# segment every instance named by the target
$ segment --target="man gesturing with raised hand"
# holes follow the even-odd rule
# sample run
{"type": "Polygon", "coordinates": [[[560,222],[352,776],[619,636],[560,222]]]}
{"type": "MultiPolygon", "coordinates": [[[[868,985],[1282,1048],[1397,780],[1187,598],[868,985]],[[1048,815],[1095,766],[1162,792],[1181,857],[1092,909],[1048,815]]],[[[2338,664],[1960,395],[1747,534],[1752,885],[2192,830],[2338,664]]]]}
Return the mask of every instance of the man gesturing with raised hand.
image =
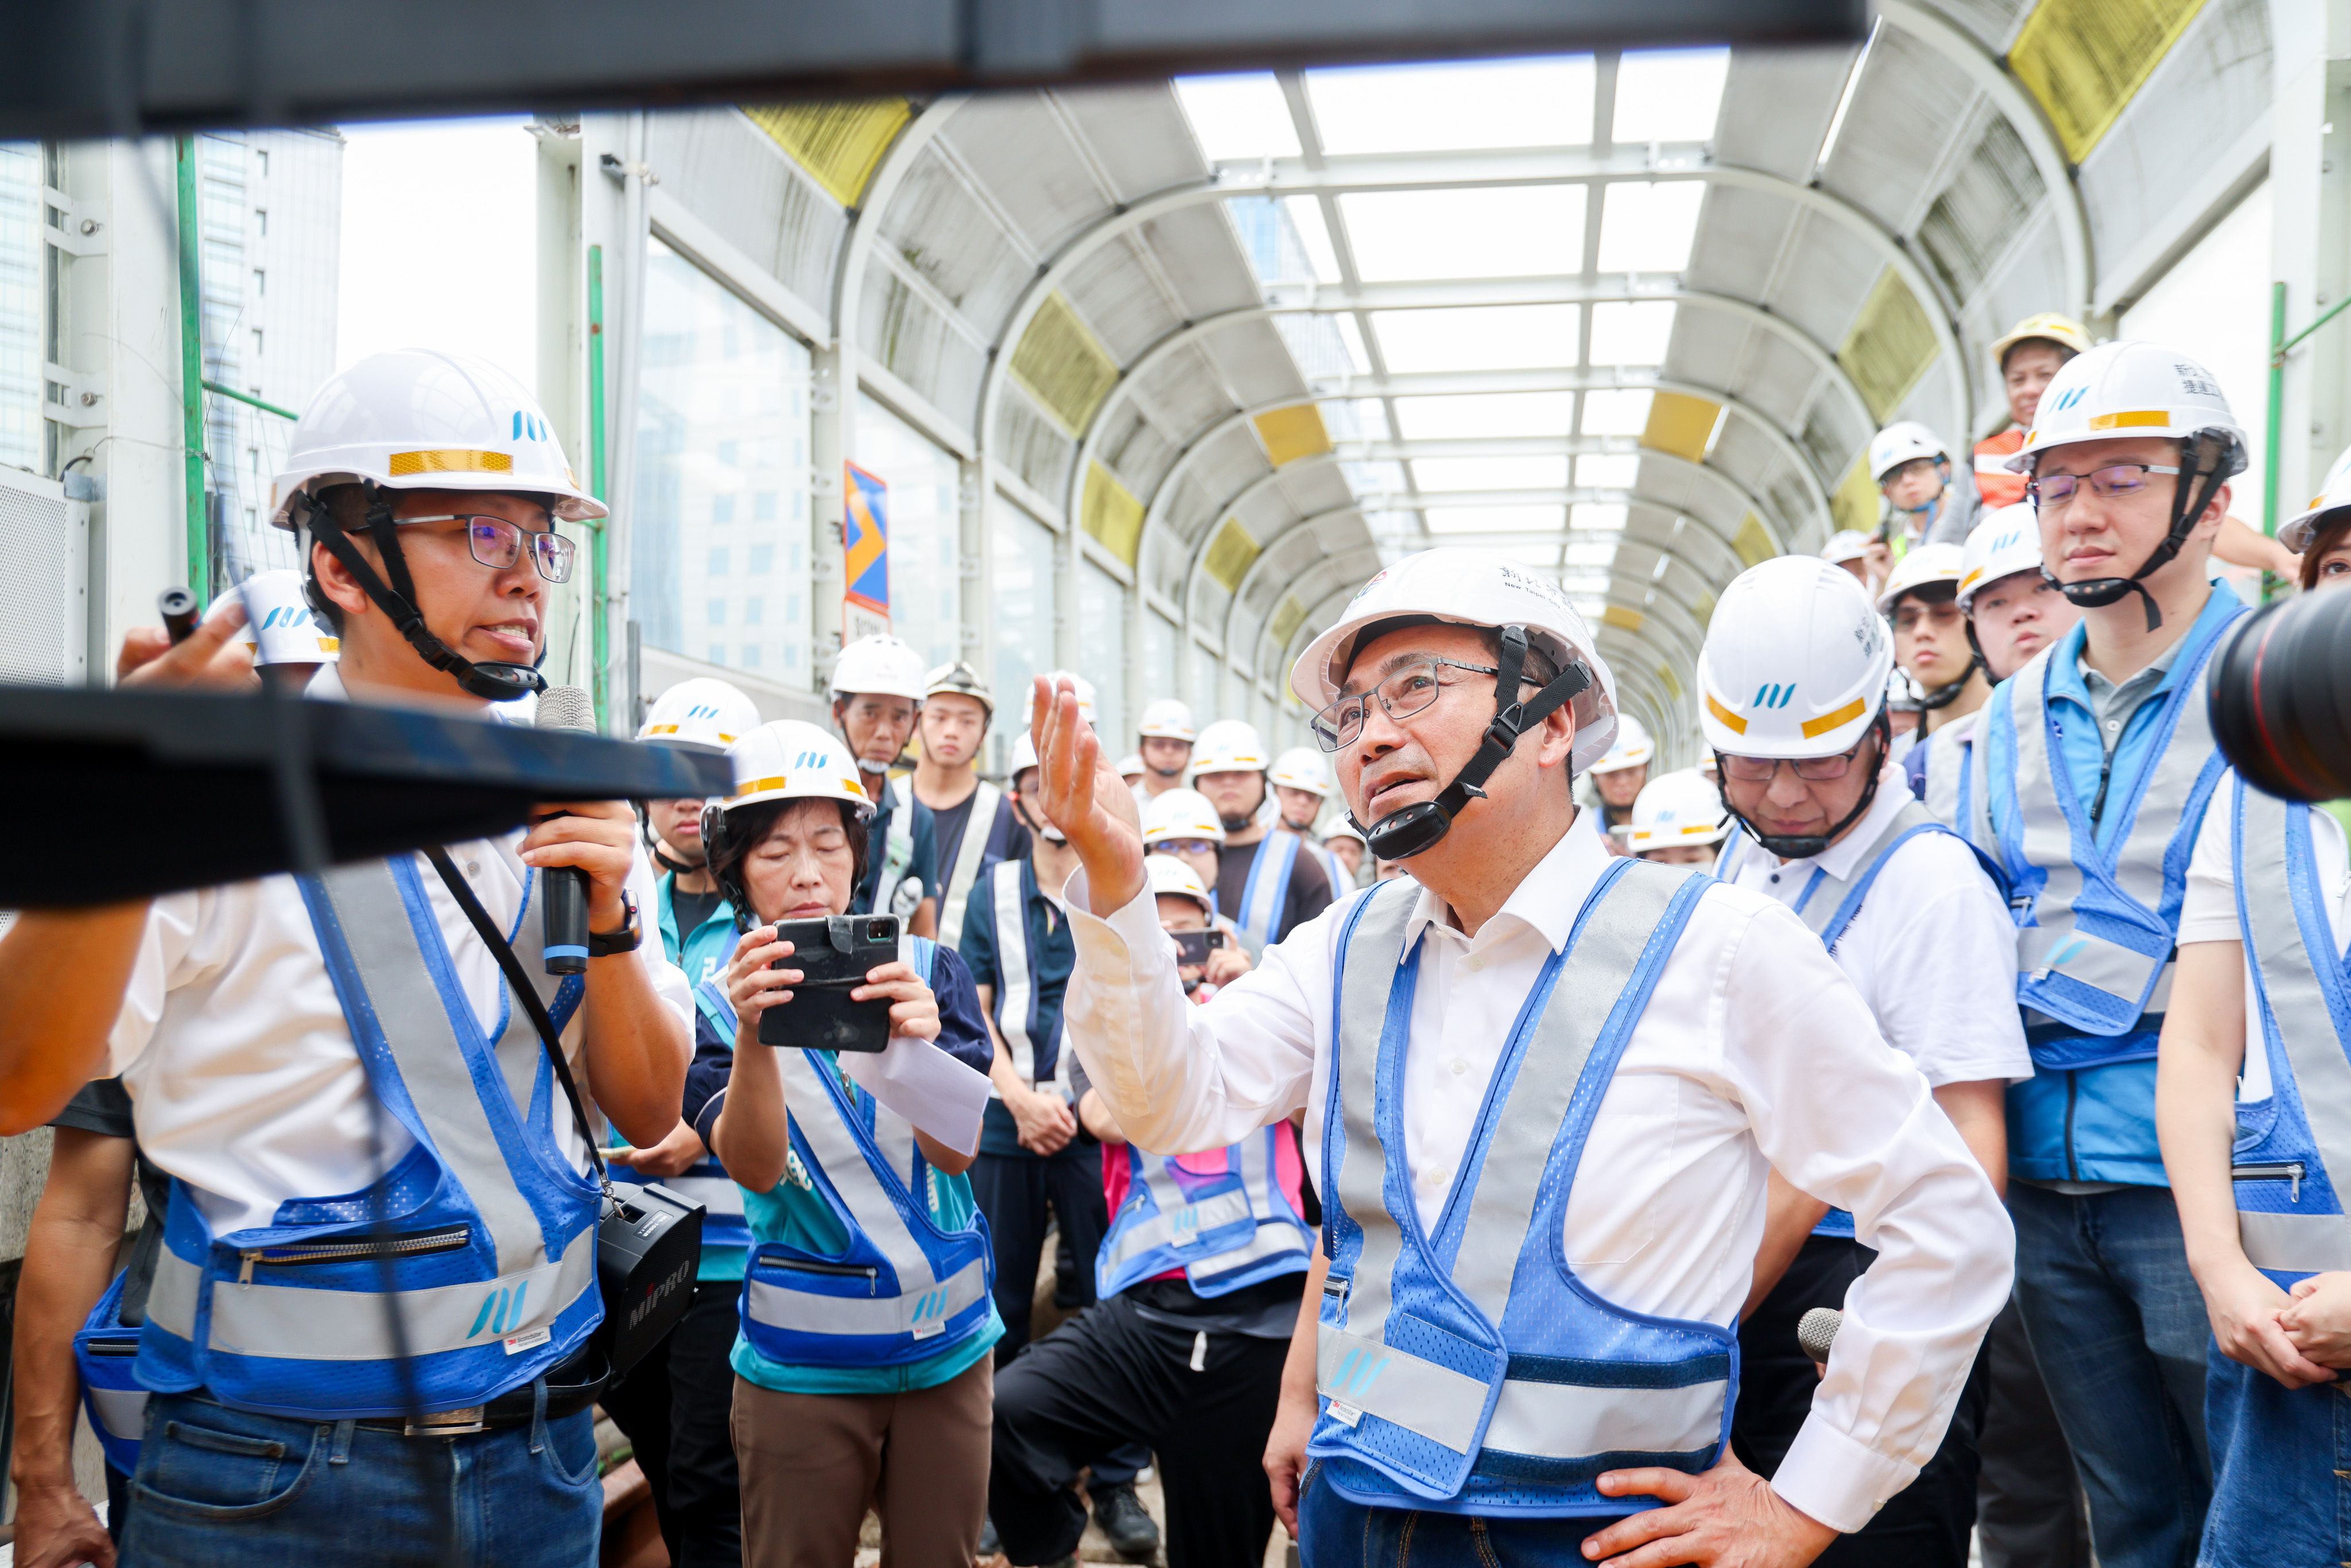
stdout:
{"type": "Polygon", "coordinates": [[[1617,724],[1613,680],[1583,620],[1553,582],[1488,553],[1442,549],[1409,558],[1373,580],[1291,673],[1349,806],[1383,859],[1408,861],[1413,874],[1349,897],[1268,950],[1260,968],[1202,1007],[1183,1007],[1174,955],[1145,892],[1142,849],[1127,800],[1067,693],[1035,693],[1043,807],[1081,856],[1066,894],[1077,950],[1066,1025],[1095,1086],[1136,1142],[1169,1153],[1216,1148],[1299,1110],[1325,1224],[1266,1465],[1307,1564],[1531,1561],[1795,1568],[1862,1523],[1931,1456],[2009,1278],[2011,1234],[1991,1186],[1907,1060],[1886,1047],[1860,998],[1799,921],[1777,904],[1676,868],[1616,858],[1574,826],[1572,777],[1605,751],[1617,724]],[[1772,1167],[1800,1189],[1849,1210],[1878,1260],[1855,1288],[1810,1420],[1768,1486],[1728,1454],[1736,1315],[1747,1293],[1772,1167]]]}

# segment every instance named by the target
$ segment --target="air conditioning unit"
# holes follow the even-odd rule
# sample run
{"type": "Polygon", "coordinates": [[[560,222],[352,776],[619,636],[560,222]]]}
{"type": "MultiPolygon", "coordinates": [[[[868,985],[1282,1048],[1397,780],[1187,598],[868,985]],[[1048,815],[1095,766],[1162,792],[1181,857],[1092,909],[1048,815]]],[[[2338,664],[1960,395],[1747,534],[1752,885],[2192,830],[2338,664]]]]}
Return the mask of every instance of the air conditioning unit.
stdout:
{"type": "Polygon", "coordinates": [[[0,466],[0,684],[79,685],[86,679],[89,596],[87,564],[88,504],[68,499],[61,483],[16,467],[0,466]]]}

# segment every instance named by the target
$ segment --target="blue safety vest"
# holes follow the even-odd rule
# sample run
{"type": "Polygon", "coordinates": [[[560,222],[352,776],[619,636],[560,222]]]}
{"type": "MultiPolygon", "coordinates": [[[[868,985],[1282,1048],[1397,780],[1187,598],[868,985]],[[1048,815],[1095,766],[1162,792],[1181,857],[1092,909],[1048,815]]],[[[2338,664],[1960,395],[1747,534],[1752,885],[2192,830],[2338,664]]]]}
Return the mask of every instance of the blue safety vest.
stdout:
{"type": "Polygon", "coordinates": [[[2321,1271],[2351,1269],[2351,1223],[2333,1176],[2351,1176],[2351,977],[2323,905],[2310,830],[2310,806],[2282,801],[2238,780],[2234,781],[2233,856],[2241,925],[2273,1082],[2270,1097],[2235,1108],[2240,1134],[2231,1157],[2241,1239],[2247,1258],[2283,1287],[2321,1271]]]}
{"type": "MultiPolygon", "coordinates": [[[[938,1177],[921,1153],[912,1126],[862,1089],[842,1081],[834,1053],[786,1047],[778,1050],[788,1113],[790,1169],[778,1187],[800,1176],[826,1203],[848,1238],[842,1251],[823,1255],[765,1236],[782,1202],[768,1194],[750,1194],[747,1205],[754,1240],[739,1307],[741,1333],[758,1355],[784,1365],[873,1367],[931,1360],[992,1324],[993,1254],[988,1233],[977,1211],[961,1230],[941,1230],[919,1192],[938,1177]]],[[[909,961],[927,984],[936,947],[926,939],[908,937],[909,961]]]]}
{"type": "MultiPolygon", "coordinates": [[[[214,1236],[191,1192],[175,1180],[136,1366],[139,1383],[156,1392],[203,1389],[229,1406],[311,1420],[402,1415],[411,1388],[423,1411],[465,1408],[538,1378],[578,1352],[602,1317],[595,1265],[600,1184],[572,1167],[555,1130],[564,1103],[529,1018],[502,986],[498,1027],[486,1035],[457,980],[413,855],[342,866],[298,883],[372,1093],[415,1143],[379,1183],[388,1237],[377,1236],[375,1188],[287,1200],[268,1226],[214,1236]]],[[[545,975],[539,929],[527,897],[508,939],[559,1030],[576,1009],[585,984],[545,975]]]]}
{"type": "Polygon", "coordinates": [[[2109,794],[2103,810],[2116,824],[2104,844],[2070,773],[2049,685],[2058,660],[2076,660],[2085,636],[2078,625],[1992,693],[1970,747],[1969,814],[1961,821],[1969,839],[2001,866],[2020,923],[2018,995],[2034,1061],[2043,1069],[2074,1070],[2154,1058],[2168,998],[2188,863],[2203,815],[2225,766],[2210,735],[2205,667],[2239,607],[2201,616],[2177,656],[2171,685],[2146,744],[2152,753],[2127,786],[2109,794]]]}
{"type": "Polygon", "coordinates": [[[1098,1295],[1106,1299],[1139,1282],[1181,1268],[1193,1291],[1205,1298],[1221,1295],[1280,1274],[1304,1271],[1310,1266],[1313,1233],[1282,1191],[1276,1173],[1279,1141],[1292,1135],[1286,1123],[1276,1123],[1222,1150],[1221,1169],[1203,1172],[1208,1157],[1196,1155],[1168,1158],[1144,1153],[1130,1144],[1105,1151],[1105,1158],[1125,1157],[1129,1175],[1128,1191],[1100,1247],[1096,1261],[1098,1295]]]}
{"type": "Polygon", "coordinates": [[[1261,956],[1263,950],[1287,934],[1280,928],[1301,839],[1278,828],[1259,841],[1234,921],[1253,960],[1261,956]]]}
{"type": "MultiPolygon", "coordinates": [[[[1024,1083],[1058,1092],[1064,1100],[1072,1101],[1072,1052],[1066,1048],[1066,1030],[1057,1010],[1050,1038],[1040,1038],[1043,1012],[1029,949],[1023,881],[1029,862],[1025,859],[999,861],[987,873],[987,894],[994,921],[996,967],[999,978],[993,996],[995,1020],[1016,1076],[1024,1083]]],[[[991,1084],[990,1098],[1001,1100],[1000,1092],[991,1084]]]]}
{"type": "Polygon", "coordinates": [[[1580,910],[1564,950],[1545,963],[1497,1064],[1492,1087],[1434,1236],[1423,1231],[1405,1154],[1404,1067],[1420,955],[1404,942],[1417,888],[1374,888],[1345,917],[1334,988],[1335,1038],[1324,1122],[1325,1250],[1331,1260],[1317,1331],[1317,1386],[1323,1402],[1308,1446],[1342,1495],[1366,1504],[1480,1514],[1602,1515],[1649,1505],[1600,1495],[1593,1483],[1604,1470],[1656,1464],[1696,1474],[1716,1462],[1728,1439],[1737,1380],[1737,1338],[1730,1326],[1641,1314],[1608,1304],[1572,1272],[1560,1246],[1566,1205],[1593,1118],[1663,967],[1710,878],[1701,872],[1619,857],[1611,861],[1580,910]]]}
{"type": "Polygon", "coordinates": [[[128,1273],[118,1273],[75,1336],[74,1346],[86,1413],[110,1463],[127,1476],[136,1469],[148,1395],[134,1375],[141,1330],[123,1324],[119,1314],[128,1273]]]}
{"type": "MultiPolygon", "coordinates": [[[[714,1155],[707,1156],[676,1176],[658,1177],[618,1165],[608,1167],[614,1183],[642,1186],[657,1184],[705,1206],[701,1278],[740,1278],[739,1260],[718,1249],[747,1249],[752,1239],[744,1215],[743,1193],[714,1155]]],[[[731,958],[737,935],[729,905],[722,900],[710,916],[680,942],[670,896],[674,873],[659,879],[660,922],[664,944],[672,961],[686,970],[697,1009],[717,1027],[720,1037],[731,1045],[735,1033],[733,1015],[721,990],[713,984],[731,958]],[[716,961],[711,976],[696,974],[703,957],[716,961]]],[[[611,1136],[614,1146],[621,1144],[617,1132],[611,1136]]]]}
{"type": "MultiPolygon", "coordinates": [[[[1860,911],[1876,879],[1902,846],[1920,834],[1943,833],[1966,843],[1966,839],[1935,818],[1926,805],[1914,800],[1905,803],[1857,860],[1854,874],[1848,879],[1836,878],[1816,866],[1791,908],[1831,953],[1860,911]]],[[[1750,842],[1741,834],[1728,838],[1716,866],[1716,876],[1731,883],[1750,842]]],[[[1813,1230],[1813,1235],[1851,1239],[1855,1235],[1852,1212],[1834,1207],[1813,1230]]],[[[1996,864],[1969,845],[1997,889],[2007,884],[1996,864]]]]}

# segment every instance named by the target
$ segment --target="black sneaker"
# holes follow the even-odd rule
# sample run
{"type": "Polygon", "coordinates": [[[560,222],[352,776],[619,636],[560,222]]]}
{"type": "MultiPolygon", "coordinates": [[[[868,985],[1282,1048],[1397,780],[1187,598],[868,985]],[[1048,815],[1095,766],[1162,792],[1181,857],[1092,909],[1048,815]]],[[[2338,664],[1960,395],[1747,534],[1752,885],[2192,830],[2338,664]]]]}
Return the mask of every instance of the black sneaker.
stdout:
{"type": "Polygon", "coordinates": [[[1160,1529],[1144,1508],[1132,1483],[1092,1487],[1092,1519],[1121,1556],[1130,1563],[1144,1563],[1153,1560],[1161,1546],[1160,1529]]]}

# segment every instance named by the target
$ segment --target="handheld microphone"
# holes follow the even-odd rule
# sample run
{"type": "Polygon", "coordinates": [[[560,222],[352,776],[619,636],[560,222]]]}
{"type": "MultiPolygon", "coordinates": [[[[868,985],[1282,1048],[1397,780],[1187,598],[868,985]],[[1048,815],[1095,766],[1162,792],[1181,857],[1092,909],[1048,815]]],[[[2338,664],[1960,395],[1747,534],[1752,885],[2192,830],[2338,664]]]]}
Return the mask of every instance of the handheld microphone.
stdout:
{"type": "MultiPolygon", "coordinates": [[[[585,974],[589,957],[588,874],[575,867],[554,867],[542,870],[543,950],[546,973],[561,976],[585,974]]],[[[596,733],[592,702],[585,688],[575,686],[549,686],[539,696],[535,723],[538,728],[596,733]]]]}
{"type": "Polygon", "coordinates": [[[1816,1308],[1805,1312],[1798,1325],[1798,1342],[1810,1358],[1824,1366],[1829,1358],[1832,1343],[1842,1324],[1842,1312],[1836,1309],[1816,1308]]]}
{"type": "Polygon", "coordinates": [[[170,587],[158,593],[157,606],[172,643],[178,644],[193,633],[199,622],[195,599],[192,592],[184,587],[170,587]]]}

